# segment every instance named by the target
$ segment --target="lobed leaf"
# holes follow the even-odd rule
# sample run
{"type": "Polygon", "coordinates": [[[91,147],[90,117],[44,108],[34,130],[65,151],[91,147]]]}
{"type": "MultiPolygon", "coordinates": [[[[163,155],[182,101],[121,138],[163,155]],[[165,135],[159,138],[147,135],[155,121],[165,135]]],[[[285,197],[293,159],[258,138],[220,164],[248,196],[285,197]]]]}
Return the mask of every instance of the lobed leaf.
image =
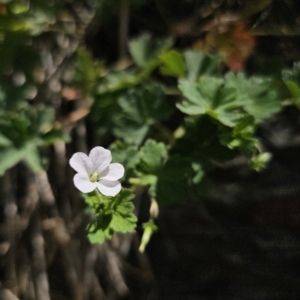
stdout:
{"type": "Polygon", "coordinates": [[[166,147],[164,143],[159,143],[153,140],[149,139],[141,149],[140,151],[141,161],[141,165],[142,171],[147,173],[156,174],[159,169],[160,169],[167,157],[167,152],[166,147]]]}
{"type": "Polygon", "coordinates": [[[137,219],[133,212],[134,206],[132,202],[134,195],[131,190],[127,189],[122,189],[120,193],[114,197],[109,197],[102,195],[99,197],[93,193],[84,195],[85,201],[90,207],[94,213],[95,218],[89,226],[88,229],[88,234],[89,240],[93,243],[103,243],[106,239],[110,239],[114,232],[119,232],[123,233],[132,232],[136,226],[137,219]]]}

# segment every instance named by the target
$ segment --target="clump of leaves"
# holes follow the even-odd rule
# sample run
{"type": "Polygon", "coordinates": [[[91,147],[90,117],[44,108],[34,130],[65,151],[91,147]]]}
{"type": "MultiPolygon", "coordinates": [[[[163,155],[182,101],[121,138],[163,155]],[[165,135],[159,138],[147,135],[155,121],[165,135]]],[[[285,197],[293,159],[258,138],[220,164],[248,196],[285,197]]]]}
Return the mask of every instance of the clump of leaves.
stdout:
{"type": "Polygon", "coordinates": [[[93,219],[87,228],[88,232],[88,237],[91,243],[103,243],[106,239],[110,239],[115,232],[126,233],[132,232],[136,226],[137,219],[133,212],[134,207],[132,201],[134,199],[134,195],[131,190],[123,188],[119,194],[114,197],[105,196],[97,192],[83,195],[93,219]]]}
{"type": "Polygon", "coordinates": [[[244,117],[248,114],[252,115],[257,123],[280,110],[281,105],[276,92],[276,89],[270,78],[256,77],[247,78],[243,73],[229,73],[223,78],[203,76],[197,81],[180,80],[179,84],[179,88],[183,94],[185,100],[177,105],[178,109],[189,115],[201,115],[206,114],[228,127],[234,127],[240,118],[244,117]]]}
{"type": "Polygon", "coordinates": [[[142,85],[117,94],[107,94],[106,96],[99,98],[95,104],[95,108],[92,114],[92,118],[97,121],[103,133],[111,132],[115,136],[124,140],[125,142],[140,145],[147,135],[152,125],[156,124],[168,118],[171,114],[173,110],[167,102],[164,92],[161,86],[157,84],[153,84],[151,85],[142,85]]]}
{"type": "Polygon", "coordinates": [[[0,175],[3,175],[5,171],[21,161],[23,161],[35,172],[40,172],[43,168],[39,147],[53,144],[58,140],[67,140],[68,138],[60,128],[54,126],[54,110],[43,106],[37,107],[28,106],[20,110],[6,113],[5,117],[0,119],[0,154],[1,158],[0,165],[0,175]]]}

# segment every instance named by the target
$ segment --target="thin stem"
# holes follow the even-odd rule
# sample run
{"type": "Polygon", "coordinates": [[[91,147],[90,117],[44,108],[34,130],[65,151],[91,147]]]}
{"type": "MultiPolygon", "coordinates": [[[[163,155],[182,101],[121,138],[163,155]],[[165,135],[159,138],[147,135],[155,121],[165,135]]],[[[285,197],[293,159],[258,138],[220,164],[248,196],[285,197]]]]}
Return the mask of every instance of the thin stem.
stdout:
{"type": "Polygon", "coordinates": [[[102,202],[102,196],[98,189],[96,187],[95,192],[96,196],[98,197],[100,201],[98,202],[102,202]]]}

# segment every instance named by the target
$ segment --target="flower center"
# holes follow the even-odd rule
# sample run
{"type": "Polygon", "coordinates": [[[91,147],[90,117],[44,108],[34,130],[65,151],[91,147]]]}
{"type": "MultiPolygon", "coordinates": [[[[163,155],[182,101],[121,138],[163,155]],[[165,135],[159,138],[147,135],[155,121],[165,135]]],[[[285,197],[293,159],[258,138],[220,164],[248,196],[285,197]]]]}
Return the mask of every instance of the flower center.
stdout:
{"type": "Polygon", "coordinates": [[[95,172],[91,174],[89,178],[91,182],[95,182],[99,181],[99,177],[97,172],[95,172]]]}

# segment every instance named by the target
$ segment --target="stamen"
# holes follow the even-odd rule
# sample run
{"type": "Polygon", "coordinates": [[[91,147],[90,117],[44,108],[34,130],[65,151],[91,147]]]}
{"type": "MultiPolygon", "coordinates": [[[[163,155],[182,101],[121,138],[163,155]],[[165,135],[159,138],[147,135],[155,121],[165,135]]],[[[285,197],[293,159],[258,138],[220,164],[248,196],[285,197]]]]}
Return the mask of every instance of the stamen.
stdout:
{"type": "Polygon", "coordinates": [[[89,178],[91,182],[97,182],[98,181],[98,177],[99,177],[97,172],[93,172],[95,173],[91,174],[89,178]]]}

